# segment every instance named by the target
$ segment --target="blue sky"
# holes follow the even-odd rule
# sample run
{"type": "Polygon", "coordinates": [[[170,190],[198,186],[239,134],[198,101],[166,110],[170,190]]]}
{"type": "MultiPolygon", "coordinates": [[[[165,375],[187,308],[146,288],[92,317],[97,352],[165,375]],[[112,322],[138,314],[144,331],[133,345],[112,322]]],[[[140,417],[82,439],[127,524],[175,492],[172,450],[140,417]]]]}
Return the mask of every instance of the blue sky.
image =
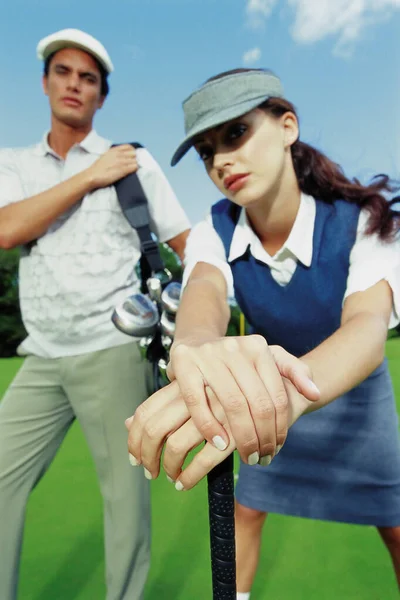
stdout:
{"type": "Polygon", "coordinates": [[[348,175],[355,175],[366,181],[373,173],[384,172],[400,178],[400,0],[116,0],[112,1],[72,0],[63,4],[48,0],[14,0],[3,3],[0,27],[2,92],[0,96],[0,146],[18,146],[31,144],[40,139],[49,122],[48,103],[41,90],[41,64],[36,58],[36,46],[39,39],[55,31],[68,27],[80,28],[99,38],[106,47],[114,63],[115,71],[110,77],[111,93],[95,122],[97,132],[116,141],[139,141],[147,146],[163,168],[192,221],[201,219],[212,202],[220,197],[207,180],[200,162],[192,151],[175,169],[169,166],[170,157],[183,135],[182,100],[207,78],[221,71],[246,65],[271,68],[282,78],[287,98],[297,106],[300,117],[302,139],[318,147],[343,166],[348,175]]]}

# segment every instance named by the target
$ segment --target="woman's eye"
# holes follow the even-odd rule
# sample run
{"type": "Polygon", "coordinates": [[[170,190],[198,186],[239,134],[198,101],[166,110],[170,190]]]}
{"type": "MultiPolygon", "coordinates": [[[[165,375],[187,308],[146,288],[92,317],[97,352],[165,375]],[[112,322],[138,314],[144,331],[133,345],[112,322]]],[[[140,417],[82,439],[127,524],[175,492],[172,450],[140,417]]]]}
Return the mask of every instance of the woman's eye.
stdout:
{"type": "Polygon", "coordinates": [[[212,151],[211,147],[206,146],[202,146],[197,149],[200,159],[204,162],[205,162],[210,159],[212,155],[212,151]]]}
{"type": "Polygon", "coordinates": [[[235,123],[228,127],[228,128],[226,132],[226,142],[231,142],[236,140],[242,136],[247,130],[247,126],[245,124],[241,123],[235,123]]]}

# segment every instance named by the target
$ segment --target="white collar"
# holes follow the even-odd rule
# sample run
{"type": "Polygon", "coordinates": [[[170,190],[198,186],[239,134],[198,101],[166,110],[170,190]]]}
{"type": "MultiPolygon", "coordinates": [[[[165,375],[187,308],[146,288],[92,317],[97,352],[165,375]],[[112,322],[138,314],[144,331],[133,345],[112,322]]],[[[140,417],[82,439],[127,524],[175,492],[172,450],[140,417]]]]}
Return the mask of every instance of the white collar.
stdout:
{"type": "MultiPolygon", "coordinates": [[[[110,142],[98,135],[96,131],[93,128],[84,139],[80,143],[75,145],[86,151],[87,153],[100,155],[107,151],[110,146],[110,142]]],[[[48,139],[50,131],[46,131],[43,136],[42,140],[36,145],[35,150],[38,155],[45,156],[49,154],[59,158],[58,154],[49,146],[48,139]]]]}
{"type": "Polygon", "coordinates": [[[250,245],[250,250],[254,257],[259,259],[268,264],[274,259],[278,259],[281,254],[288,250],[298,260],[308,267],[311,265],[313,248],[313,238],[316,210],[316,204],[313,197],[302,193],[299,207],[294,224],[288,238],[282,248],[272,257],[268,254],[262,246],[260,241],[252,229],[247,218],[246,211],[242,209],[232,238],[229,255],[229,262],[231,262],[244,254],[250,245]]]}

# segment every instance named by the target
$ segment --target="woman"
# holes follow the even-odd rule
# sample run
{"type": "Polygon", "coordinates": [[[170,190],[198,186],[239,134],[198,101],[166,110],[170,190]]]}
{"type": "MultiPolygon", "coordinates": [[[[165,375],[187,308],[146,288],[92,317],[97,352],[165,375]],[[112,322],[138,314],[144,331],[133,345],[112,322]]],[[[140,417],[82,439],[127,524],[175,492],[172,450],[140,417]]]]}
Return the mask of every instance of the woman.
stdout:
{"type": "Polygon", "coordinates": [[[149,399],[128,422],[131,463],[144,465],[148,479],[158,476],[161,451],[166,440],[163,462],[166,473],[178,489],[188,489],[237,446],[242,460],[236,492],[237,569],[238,598],[248,599],[258,563],[262,527],[268,512],[376,526],[389,549],[400,584],[400,454],[394,397],[384,355],[387,329],[398,324],[400,296],[400,247],[394,240],[400,223],[383,194],[392,190],[387,176],[376,177],[368,187],[346,177],[338,166],[312,147],[300,141],[296,109],[284,97],[279,79],[269,71],[239,69],[212,78],[184,102],[186,137],[171,160],[174,165],[193,145],[205,165],[208,176],[226,198],[213,206],[209,218],[195,227],[187,244],[184,288],[169,368],[170,385],[149,399]],[[255,334],[241,338],[224,338],[229,317],[227,297],[234,294],[255,334]],[[206,439],[208,443],[183,470],[183,463],[188,451],[206,439]]]}

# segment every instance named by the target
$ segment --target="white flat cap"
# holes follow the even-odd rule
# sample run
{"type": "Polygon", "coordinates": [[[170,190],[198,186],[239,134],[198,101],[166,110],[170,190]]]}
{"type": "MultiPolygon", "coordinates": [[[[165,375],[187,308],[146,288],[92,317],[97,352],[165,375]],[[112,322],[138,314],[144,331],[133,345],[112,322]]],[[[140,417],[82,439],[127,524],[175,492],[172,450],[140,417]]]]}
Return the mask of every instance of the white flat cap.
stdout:
{"type": "Polygon", "coordinates": [[[64,29],[48,36],[39,41],[37,48],[37,55],[40,60],[45,61],[49,55],[63,48],[70,47],[78,48],[87,52],[95,57],[104,68],[107,73],[111,73],[114,69],[112,62],[105,48],[97,39],[86,33],[77,29],[64,29]]]}

